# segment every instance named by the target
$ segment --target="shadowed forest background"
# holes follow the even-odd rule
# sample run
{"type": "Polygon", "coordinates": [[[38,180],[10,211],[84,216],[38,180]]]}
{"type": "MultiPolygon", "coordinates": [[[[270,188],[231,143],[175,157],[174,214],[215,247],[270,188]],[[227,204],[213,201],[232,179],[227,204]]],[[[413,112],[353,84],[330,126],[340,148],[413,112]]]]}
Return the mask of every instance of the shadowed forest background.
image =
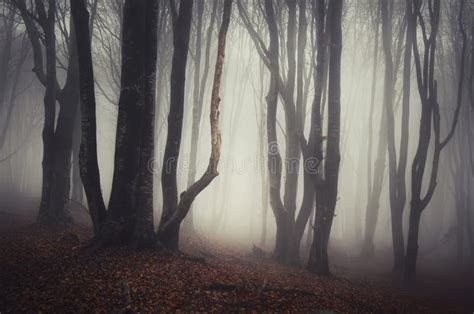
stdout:
{"type": "Polygon", "coordinates": [[[206,311],[269,310],[369,312],[392,311],[429,311],[464,312],[474,309],[474,215],[471,191],[474,186],[474,58],[474,2],[467,0],[211,0],[142,0],[4,0],[0,2],[0,253],[0,311],[168,311],[181,309],[206,311]]]}

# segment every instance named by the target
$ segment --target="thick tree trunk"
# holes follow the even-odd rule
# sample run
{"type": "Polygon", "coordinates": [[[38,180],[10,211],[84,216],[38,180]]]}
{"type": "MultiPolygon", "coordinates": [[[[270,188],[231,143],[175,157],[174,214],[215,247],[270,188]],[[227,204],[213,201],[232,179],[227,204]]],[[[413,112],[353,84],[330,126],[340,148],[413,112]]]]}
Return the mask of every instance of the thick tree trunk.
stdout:
{"type": "Polygon", "coordinates": [[[149,169],[154,157],[154,132],[155,110],[156,79],[158,34],[158,25],[159,5],[157,1],[153,0],[146,0],[145,32],[144,73],[143,89],[144,97],[144,104],[141,127],[140,158],[139,174],[136,191],[136,214],[133,238],[133,245],[138,248],[149,247],[154,246],[155,240],[153,213],[153,169],[149,169]]]}
{"type": "Polygon", "coordinates": [[[405,278],[409,279],[414,277],[416,272],[416,263],[418,251],[418,240],[419,228],[422,211],[421,207],[415,207],[412,205],[410,213],[409,224],[409,229],[407,243],[407,248],[404,268],[404,272],[405,278]]]}
{"type": "Polygon", "coordinates": [[[107,246],[118,244],[123,244],[129,241],[132,235],[134,226],[134,219],[136,215],[135,199],[136,185],[138,178],[140,159],[140,128],[145,100],[143,90],[145,47],[146,19],[138,19],[137,16],[145,16],[147,9],[145,1],[126,0],[124,5],[122,52],[121,89],[118,107],[118,113],[112,188],[106,219],[99,235],[96,247],[107,246]]]}
{"type": "MultiPolygon", "coordinates": [[[[68,79],[73,79],[72,76],[74,76],[74,84],[69,88],[63,90],[61,94],[65,95],[67,93],[68,96],[61,96],[60,105],[60,111],[58,115],[57,124],[54,136],[54,161],[51,185],[49,211],[61,221],[72,223],[72,218],[69,212],[71,185],[71,166],[73,139],[74,123],[76,120],[76,115],[79,102],[78,87],[77,67],[73,66],[74,70],[70,66],[68,72],[68,79]],[[71,72],[76,71],[73,75],[71,72]]],[[[70,54],[75,56],[70,58],[70,62],[77,62],[77,56],[74,52],[70,54]]],[[[75,42],[74,35],[71,35],[71,42],[75,42]]]]}

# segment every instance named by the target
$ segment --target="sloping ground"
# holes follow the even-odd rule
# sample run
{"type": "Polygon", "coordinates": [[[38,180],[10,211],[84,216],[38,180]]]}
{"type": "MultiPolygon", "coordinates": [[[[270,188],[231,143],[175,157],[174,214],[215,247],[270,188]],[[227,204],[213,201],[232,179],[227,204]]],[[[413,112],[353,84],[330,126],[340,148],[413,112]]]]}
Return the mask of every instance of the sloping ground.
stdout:
{"type": "Polygon", "coordinates": [[[215,245],[207,245],[186,239],[184,247],[191,255],[173,254],[161,251],[135,252],[126,248],[109,249],[94,255],[88,254],[81,247],[90,236],[88,230],[81,228],[51,231],[32,226],[18,231],[5,231],[0,234],[0,312],[115,312],[129,310],[136,312],[151,312],[181,310],[229,312],[234,311],[266,310],[277,311],[289,310],[303,312],[322,310],[340,312],[462,312],[467,310],[460,305],[445,303],[440,300],[421,299],[405,295],[397,290],[374,288],[367,284],[361,285],[339,278],[321,278],[300,268],[281,266],[267,259],[251,257],[243,253],[239,254],[215,245]]]}

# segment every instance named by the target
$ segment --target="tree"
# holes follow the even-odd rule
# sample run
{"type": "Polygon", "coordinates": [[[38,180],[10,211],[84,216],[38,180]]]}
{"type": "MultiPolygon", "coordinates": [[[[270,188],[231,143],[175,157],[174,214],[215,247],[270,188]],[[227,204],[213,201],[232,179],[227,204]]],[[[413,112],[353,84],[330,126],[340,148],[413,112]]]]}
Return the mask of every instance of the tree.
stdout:
{"type": "MultiPolygon", "coordinates": [[[[122,58],[121,91],[118,108],[118,115],[114,164],[114,172],[111,195],[105,220],[100,226],[100,230],[93,244],[93,250],[103,247],[120,244],[130,243],[139,248],[154,245],[152,195],[153,187],[152,174],[148,167],[154,151],[154,107],[157,48],[157,23],[159,8],[156,1],[150,0],[139,2],[129,0],[125,2],[123,10],[122,58]],[[143,19],[136,18],[143,15],[143,19]]],[[[84,85],[92,85],[90,72],[84,79],[84,85]]],[[[84,41],[90,32],[81,34],[84,41]]],[[[90,68],[85,62],[83,70],[90,68]]],[[[88,202],[95,201],[100,204],[100,200],[89,200],[88,194],[88,202]]],[[[87,93],[82,95],[83,99],[87,97],[87,93]]],[[[98,188],[96,179],[94,188],[98,188]]],[[[93,147],[92,141],[88,142],[93,147]]],[[[87,92],[86,88],[81,92],[87,92]]],[[[98,197],[98,193],[92,196],[98,197]]]]}
{"type": "Polygon", "coordinates": [[[322,181],[322,176],[316,176],[321,168],[323,157],[322,147],[323,143],[322,132],[323,128],[322,123],[322,112],[323,94],[326,84],[325,70],[327,62],[327,33],[326,5],[323,0],[318,0],[313,7],[313,15],[315,23],[317,56],[314,64],[315,70],[313,71],[314,95],[312,107],[310,132],[307,145],[302,132],[300,138],[304,161],[304,178],[305,182],[303,200],[302,206],[295,225],[295,238],[294,247],[299,246],[300,240],[304,230],[305,225],[308,220],[314,201],[316,201],[316,211],[321,211],[322,190],[320,189],[321,185],[316,181],[322,181]]]}
{"type": "MultiPolygon", "coordinates": [[[[265,46],[264,42],[254,26],[246,10],[239,0],[238,5],[239,13],[260,57],[270,72],[278,72],[276,89],[282,100],[285,116],[285,139],[286,143],[285,166],[285,187],[282,201],[280,193],[275,190],[282,184],[275,181],[281,181],[281,171],[278,167],[282,166],[276,134],[270,135],[272,128],[268,123],[273,121],[272,113],[268,107],[267,112],[267,137],[269,159],[268,163],[272,165],[270,177],[270,200],[277,227],[275,248],[273,254],[275,259],[284,262],[290,262],[297,257],[296,252],[310,214],[312,204],[306,201],[296,217],[296,201],[301,152],[299,142],[301,130],[297,120],[297,110],[294,95],[296,83],[296,48],[295,41],[297,36],[296,19],[297,7],[294,1],[285,1],[288,12],[286,50],[286,55],[279,52],[280,41],[279,37],[284,38],[283,26],[277,23],[284,24],[281,15],[282,10],[276,10],[265,5],[265,19],[269,33],[276,31],[276,35],[270,35],[277,43],[269,43],[276,46],[272,52],[265,46]],[[286,73],[282,72],[278,62],[285,63],[284,56],[288,65],[286,73]],[[267,9],[273,11],[273,21],[269,21],[267,9]],[[298,229],[295,237],[295,223],[299,218],[298,229]],[[272,65],[271,54],[276,54],[276,60],[272,65]]],[[[305,19],[300,12],[300,33],[299,48],[304,51],[305,34],[306,30],[305,19]]],[[[300,121],[303,110],[303,97],[296,100],[300,100],[299,107],[300,121]]],[[[270,87],[267,96],[267,107],[269,103],[268,96],[273,93],[270,87]]],[[[299,5],[300,9],[306,7],[299,5]]],[[[306,200],[310,198],[307,193],[306,200]]]]}
{"type": "MultiPolygon", "coordinates": [[[[197,0],[197,7],[196,40],[196,49],[194,58],[194,62],[193,101],[193,114],[191,136],[191,146],[188,179],[187,185],[190,186],[195,182],[198,147],[200,127],[205,90],[209,69],[210,50],[212,39],[212,35],[214,27],[217,8],[217,1],[213,1],[212,11],[207,32],[207,39],[205,49],[205,57],[202,79],[200,75],[201,71],[201,57],[203,13],[205,4],[204,0],[197,0]]],[[[187,224],[187,229],[192,230],[193,224],[193,211],[190,211],[185,221],[185,227],[187,224]]]]}
{"type": "Polygon", "coordinates": [[[327,29],[330,42],[329,55],[328,90],[328,110],[327,141],[327,151],[324,166],[324,182],[321,190],[320,201],[320,208],[316,207],[315,227],[314,236],[309,259],[308,266],[310,270],[320,274],[328,274],[330,271],[327,250],[337,199],[337,192],[339,171],[340,155],[339,145],[340,141],[340,100],[341,92],[340,85],[342,41],[342,8],[343,4],[342,0],[335,0],[328,3],[327,29]]]}
{"type": "Polygon", "coordinates": [[[56,16],[64,12],[56,12],[56,1],[49,1],[47,10],[43,1],[35,1],[34,5],[27,7],[25,0],[10,0],[18,9],[22,17],[33,51],[34,66],[33,71],[41,83],[46,87],[43,135],[43,172],[42,191],[38,219],[38,223],[53,224],[69,224],[73,222],[68,208],[70,197],[72,140],[79,96],[78,70],[75,33],[73,27],[67,37],[62,31],[68,50],[67,55],[68,60],[67,75],[64,86],[60,88],[56,75],[56,50],[56,41],[55,26],[56,16]],[[46,57],[46,72],[44,68],[42,42],[44,42],[44,50],[46,57]],[[58,101],[60,109],[56,119],[56,101],[58,101]],[[44,36],[44,41],[41,40],[42,32],[44,36]]]}
{"type": "Polygon", "coordinates": [[[230,22],[232,0],[226,0],[224,4],[223,16],[218,39],[218,48],[211,99],[210,123],[211,127],[211,152],[208,167],[201,177],[180,195],[179,204],[177,198],[176,171],[177,159],[179,155],[179,146],[181,138],[185,69],[189,39],[192,5],[188,6],[184,3],[180,3],[179,15],[173,6],[172,11],[175,37],[172,76],[170,113],[168,117],[168,135],[163,166],[162,179],[164,204],[162,218],[158,231],[158,240],[167,247],[173,249],[177,249],[179,244],[179,230],[182,222],[188,213],[193,202],[197,195],[209,185],[218,174],[217,168],[220,156],[221,136],[218,124],[220,99],[219,94],[225,54],[226,35],[230,22]]]}
{"type": "MultiPolygon", "coordinates": [[[[404,252],[405,254],[403,232],[403,214],[406,198],[405,179],[408,145],[410,78],[411,66],[411,53],[413,20],[410,11],[410,3],[407,1],[406,10],[406,17],[408,24],[406,33],[403,78],[403,100],[401,134],[398,165],[395,140],[395,122],[393,106],[395,88],[397,66],[394,62],[392,54],[392,29],[393,1],[389,5],[387,0],[382,0],[380,4],[382,20],[382,32],[385,61],[384,96],[384,101],[387,124],[387,144],[389,160],[389,183],[391,218],[394,261],[393,269],[400,272],[403,268],[404,252]]],[[[398,37],[400,45],[402,36],[398,37]]]]}
{"type": "Polygon", "coordinates": [[[91,49],[91,42],[89,26],[89,15],[85,1],[71,1],[71,13],[77,36],[77,46],[80,77],[81,113],[81,140],[79,160],[80,166],[80,173],[88,202],[88,206],[94,229],[94,234],[98,235],[106,217],[106,211],[102,195],[98,162],[97,158],[96,109],[93,67],[91,49]]]}
{"type": "Polygon", "coordinates": [[[377,78],[377,70],[379,50],[378,46],[379,40],[380,18],[380,2],[376,10],[376,18],[374,18],[374,26],[375,30],[374,39],[374,44],[371,92],[368,131],[368,147],[367,170],[367,177],[368,187],[364,239],[361,255],[366,256],[372,256],[374,252],[374,246],[373,239],[378,218],[379,208],[379,203],[381,192],[384,174],[386,156],[387,152],[386,147],[386,135],[384,137],[386,121],[385,111],[382,111],[380,119],[380,134],[377,149],[377,153],[374,166],[374,174],[372,179],[372,145],[373,123],[373,118],[375,99],[375,94],[377,78]]]}
{"type": "Polygon", "coordinates": [[[413,280],[416,273],[416,264],[418,249],[418,238],[420,221],[422,212],[428,205],[435,191],[441,152],[454,135],[462,102],[464,71],[464,64],[466,45],[466,37],[463,26],[462,17],[465,0],[461,0],[458,23],[463,39],[463,46],[461,56],[461,62],[455,113],[446,138],[441,139],[440,128],[440,114],[437,96],[437,84],[434,71],[436,42],[439,26],[440,8],[441,4],[440,0],[428,0],[428,11],[431,31],[428,35],[422,11],[422,0],[413,0],[412,13],[416,21],[413,31],[413,52],[416,71],[417,83],[421,104],[421,117],[419,129],[419,139],[412,166],[412,180],[409,226],[407,246],[405,261],[404,275],[407,280],[413,280]],[[425,172],[432,131],[434,135],[434,148],[428,186],[426,194],[422,196],[423,179],[425,172]],[[423,58],[423,64],[421,61],[417,37],[418,24],[420,25],[424,49],[423,58]]]}

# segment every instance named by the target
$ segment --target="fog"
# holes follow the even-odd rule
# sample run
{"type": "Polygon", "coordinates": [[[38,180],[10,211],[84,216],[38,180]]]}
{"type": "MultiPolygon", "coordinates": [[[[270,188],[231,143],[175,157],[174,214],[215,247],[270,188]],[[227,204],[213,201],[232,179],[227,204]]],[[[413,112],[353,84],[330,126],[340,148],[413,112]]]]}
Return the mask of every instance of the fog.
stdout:
{"type": "MultiPolygon", "coordinates": [[[[271,253],[274,248],[277,229],[268,194],[267,142],[266,115],[270,73],[259,54],[239,11],[234,3],[227,38],[220,95],[219,126],[222,136],[221,156],[216,179],[195,198],[191,209],[194,228],[199,236],[250,248],[254,244],[271,253]],[[262,226],[266,220],[266,239],[262,242],[262,226]]],[[[368,205],[369,183],[373,181],[380,136],[384,136],[380,123],[384,110],[384,85],[385,63],[382,44],[382,27],[378,26],[378,49],[375,80],[373,74],[374,56],[375,20],[379,19],[378,5],[374,1],[345,0],[342,14],[342,49],[340,81],[340,164],[335,213],[330,236],[329,247],[349,257],[358,257],[362,250],[368,205]],[[371,115],[371,95],[372,85],[374,89],[373,111],[371,115]]],[[[32,71],[34,65],[33,54],[22,18],[19,14],[14,16],[14,37],[7,75],[1,78],[5,92],[0,113],[1,130],[5,130],[6,140],[0,151],[0,164],[2,212],[36,217],[42,190],[42,176],[44,107],[43,102],[45,89],[32,71]],[[15,102],[11,116],[7,114],[9,102],[15,102]],[[21,68],[18,81],[14,83],[16,66],[21,68]],[[20,64],[22,53],[27,55],[20,64]]],[[[469,2],[463,18],[468,38],[465,68],[464,94],[457,127],[452,139],[440,155],[437,185],[432,199],[422,213],[418,240],[420,265],[444,261],[471,264],[473,252],[471,231],[473,223],[471,196],[472,170],[471,122],[473,117],[471,104],[472,78],[472,7],[469,2]],[[457,179],[463,173],[467,174],[460,184],[457,179]],[[459,196],[458,189],[464,189],[466,193],[459,196]]],[[[97,147],[102,191],[106,207],[111,196],[120,88],[121,46],[120,1],[99,0],[92,32],[92,56],[96,85],[97,117],[97,147]]],[[[441,117],[441,137],[448,135],[455,112],[459,78],[460,40],[456,22],[460,1],[441,1],[440,30],[437,39],[435,74],[441,117]]],[[[167,12],[159,36],[158,52],[154,158],[148,162],[148,169],[154,174],[153,215],[155,230],[159,225],[163,204],[161,178],[167,134],[170,101],[171,63],[173,52],[173,34],[167,12]]],[[[194,8],[186,71],[183,126],[177,171],[178,195],[187,189],[191,155],[194,80],[197,34],[196,13],[194,8]]],[[[219,1],[210,47],[208,78],[205,85],[196,163],[196,179],[207,169],[211,148],[211,134],[209,121],[212,82],[217,53],[218,36],[223,4],[219,1]]],[[[407,163],[405,177],[407,194],[403,214],[404,240],[408,238],[411,192],[412,168],[420,133],[421,104],[414,63],[411,63],[407,163]]],[[[403,57],[406,22],[404,15],[405,1],[392,1],[393,42],[394,55],[398,44],[400,61],[395,69],[393,106],[396,153],[398,157],[402,130],[403,57]]],[[[392,243],[388,156],[385,152],[378,216],[374,238],[375,251],[391,257],[392,243]]],[[[304,133],[308,139],[311,126],[311,110],[314,96],[313,67],[315,60],[316,34],[311,4],[307,3],[308,26],[303,81],[304,133]]],[[[60,17],[55,29],[57,50],[57,75],[60,87],[66,82],[69,47],[70,22],[69,3],[57,1],[60,17]]],[[[280,35],[280,71],[286,81],[288,68],[286,43],[287,37],[288,10],[281,0],[275,3],[280,35]]],[[[269,38],[262,5],[258,2],[241,1],[266,46],[269,38]]],[[[280,96],[277,108],[277,140],[283,159],[286,153],[286,123],[284,107],[280,96]]],[[[213,4],[205,0],[202,27],[201,77],[204,70],[205,48],[213,4]]],[[[86,197],[68,203],[75,220],[80,224],[93,225],[83,208],[87,206],[86,197]]],[[[427,192],[432,163],[434,136],[431,137],[423,183],[422,196],[427,192]]],[[[301,241],[302,256],[307,256],[312,242],[309,232],[314,219],[312,214],[301,241]]],[[[296,203],[297,214],[303,201],[304,166],[299,167],[296,203]]],[[[74,185],[80,135],[74,137],[71,179],[74,185]]],[[[0,26],[0,47],[4,53],[7,33],[5,26],[0,26]]],[[[7,20],[12,5],[2,2],[2,19],[7,20]]],[[[327,135],[328,114],[323,114],[323,136],[327,135]]],[[[285,193],[285,169],[282,170],[281,196],[285,193]]],[[[422,36],[420,30],[417,35],[422,54],[422,36]]],[[[326,154],[325,140],[322,155],[326,154]]]]}

